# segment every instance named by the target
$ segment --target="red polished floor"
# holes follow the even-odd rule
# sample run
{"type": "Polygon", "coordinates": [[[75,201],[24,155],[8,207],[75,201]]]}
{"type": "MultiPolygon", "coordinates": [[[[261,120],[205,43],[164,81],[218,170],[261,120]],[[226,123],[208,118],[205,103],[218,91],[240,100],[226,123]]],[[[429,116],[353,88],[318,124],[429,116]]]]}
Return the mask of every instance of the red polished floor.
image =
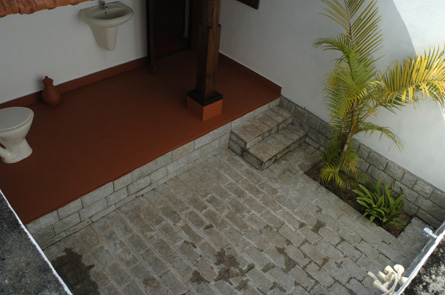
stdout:
{"type": "Polygon", "coordinates": [[[224,95],[223,114],[204,122],[192,116],[185,108],[186,92],[195,88],[196,56],[191,50],[159,60],[157,67],[157,72],[154,76],[144,67],[129,71],[74,90],[63,94],[61,103],[54,108],[41,103],[36,103],[29,106],[35,113],[34,121],[27,138],[34,152],[30,157],[16,164],[5,164],[0,161],[0,188],[3,192],[24,223],[28,223],[75,200],[93,190],[128,173],[160,156],[197,138],[253,110],[278,98],[280,94],[280,87],[224,56],[220,57],[217,80],[217,90],[224,95]]]}

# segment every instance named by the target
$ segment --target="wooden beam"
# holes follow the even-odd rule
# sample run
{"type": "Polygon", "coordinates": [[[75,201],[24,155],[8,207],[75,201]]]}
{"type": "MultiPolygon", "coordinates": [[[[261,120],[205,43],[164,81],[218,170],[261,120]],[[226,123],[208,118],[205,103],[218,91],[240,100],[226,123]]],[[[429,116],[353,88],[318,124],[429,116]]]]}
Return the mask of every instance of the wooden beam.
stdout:
{"type": "Polygon", "coordinates": [[[204,98],[207,98],[215,94],[216,78],[216,74],[218,59],[221,27],[219,24],[219,17],[221,0],[204,0],[203,3],[202,20],[200,30],[199,55],[198,59],[196,91],[204,98]]]}
{"type": "Polygon", "coordinates": [[[218,61],[221,27],[219,24],[219,19],[221,0],[202,0],[202,17],[199,36],[198,59],[196,85],[196,89],[188,93],[187,108],[193,113],[199,117],[204,121],[214,116],[219,115],[222,111],[222,95],[216,91],[216,76],[218,61]],[[211,109],[211,115],[206,114],[207,109],[211,109]],[[201,110],[202,107],[202,112],[196,110],[201,110]]]}

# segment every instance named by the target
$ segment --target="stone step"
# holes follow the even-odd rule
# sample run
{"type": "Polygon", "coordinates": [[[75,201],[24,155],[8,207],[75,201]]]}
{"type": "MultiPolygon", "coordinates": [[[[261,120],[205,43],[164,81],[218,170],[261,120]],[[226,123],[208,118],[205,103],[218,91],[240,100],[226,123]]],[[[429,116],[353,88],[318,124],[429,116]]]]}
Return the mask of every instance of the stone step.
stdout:
{"type": "Polygon", "coordinates": [[[289,123],[292,121],[292,115],[280,107],[268,111],[257,119],[248,122],[232,131],[228,147],[257,169],[262,170],[266,168],[283,156],[295,148],[305,140],[306,132],[289,123]],[[265,126],[272,114],[277,117],[278,112],[282,113],[280,121],[275,120],[275,125],[269,124],[267,129],[265,126]],[[262,132],[258,131],[259,126],[263,126],[262,132]],[[248,133],[250,129],[253,134],[248,133]]]}
{"type": "MultiPolygon", "coordinates": [[[[271,134],[285,127],[292,122],[292,114],[280,106],[276,106],[268,110],[258,117],[234,128],[231,132],[230,136],[230,140],[236,143],[240,148],[244,150],[252,146],[265,138],[271,134]]],[[[238,150],[236,153],[241,155],[242,150],[238,150]]]]}

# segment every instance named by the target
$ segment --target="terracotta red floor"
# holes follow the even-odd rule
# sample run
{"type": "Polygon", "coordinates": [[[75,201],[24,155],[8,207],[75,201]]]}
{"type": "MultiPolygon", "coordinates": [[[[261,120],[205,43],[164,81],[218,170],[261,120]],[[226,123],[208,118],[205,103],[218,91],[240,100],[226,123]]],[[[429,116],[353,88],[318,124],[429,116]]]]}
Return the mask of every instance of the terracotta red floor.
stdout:
{"type": "Polygon", "coordinates": [[[63,94],[61,103],[56,107],[51,107],[38,102],[29,106],[35,113],[34,121],[27,138],[34,153],[28,158],[16,164],[5,164],[0,161],[0,188],[25,224],[67,204],[93,190],[128,173],[160,156],[197,138],[253,110],[278,98],[280,94],[280,87],[231,60],[222,56],[219,63],[217,89],[224,97],[223,114],[204,122],[192,116],[185,108],[186,93],[195,87],[196,55],[189,51],[162,59],[158,63],[157,74],[153,75],[144,66],[63,94]]]}

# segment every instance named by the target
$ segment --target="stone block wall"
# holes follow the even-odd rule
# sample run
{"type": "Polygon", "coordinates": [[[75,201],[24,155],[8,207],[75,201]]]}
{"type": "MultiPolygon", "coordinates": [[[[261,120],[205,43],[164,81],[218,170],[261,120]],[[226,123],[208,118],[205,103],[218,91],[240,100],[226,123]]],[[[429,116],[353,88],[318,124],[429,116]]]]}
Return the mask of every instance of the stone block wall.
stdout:
{"type": "MultiPolygon", "coordinates": [[[[359,165],[360,170],[366,173],[369,177],[371,181],[375,182],[380,178],[389,185],[394,181],[396,190],[401,190],[406,194],[405,199],[405,211],[410,214],[418,217],[434,227],[439,227],[445,218],[445,192],[434,186],[395,163],[386,158],[363,144],[357,143],[360,160],[359,165]]],[[[330,135],[330,125],[310,112],[284,97],[281,97],[280,104],[295,115],[294,119],[294,123],[307,130],[307,137],[306,141],[317,149],[321,151],[326,144],[330,135]]]]}
{"type": "Polygon", "coordinates": [[[220,149],[228,149],[229,136],[231,129],[243,123],[260,115],[267,110],[279,104],[279,98],[277,100],[255,110],[234,121],[223,126],[158,158],[127,174],[97,189],[61,208],[46,215],[28,224],[27,228],[42,249],[70,235],[112,212],[124,204],[153,189],[184,171],[188,170],[220,149]]]}

